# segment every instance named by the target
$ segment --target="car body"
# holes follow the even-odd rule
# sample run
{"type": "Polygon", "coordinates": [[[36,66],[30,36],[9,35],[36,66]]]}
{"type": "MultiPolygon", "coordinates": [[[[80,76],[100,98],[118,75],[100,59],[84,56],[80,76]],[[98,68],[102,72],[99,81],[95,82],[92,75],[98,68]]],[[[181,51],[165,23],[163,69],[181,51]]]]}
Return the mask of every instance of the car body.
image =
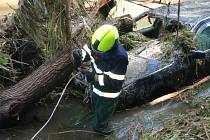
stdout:
{"type": "MultiPolygon", "coordinates": [[[[210,1],[208,0],[192,0],[190,1],[184,2],[180,4],[180,20],[179,22],[187,29],[195,33],[196,35],[196,43],[198,43],[198,46],[201,46],[197,49],[203,50],[210,49],[210,1]]],[[[174,5],[165,6],[157,8],[153,10],[149,11],[149,14],[155,17],[166,18],[173,20],[178,20],[178,4],[172,4],[174,5]]]]}
{"type": "MultiPolygon", "coordinates": [[[[158,43],[158,39],[153,40],[145,45],[145,50],[137,54],[138,50],[134,50],[135,53],[130,53],[128,70],[127,76],[131,80],[127,80],[125,84],[123,89],[123,93],[121,99],[123,105],[127,107],[131,107],[145,103],[159,97],[178,90],[184,86],[191,84],[197,80],[202,78],[210,74],[209,70],[210,66],[209,58],[202,58],[202,64],[197,65],[196,59],[201,59],[197,57],[202,53],[206,56],[210,54],[210,1],[204,0],[194,0],[190,1],[181,3],[180,22],[181,26],[186,29],[195,33],[195,40],[199,47],[191,52],[190,51],[186,59],[191,61],[183,61],[184,58],[172,58],[167,64],[163,64],[157,59],[151,55],[147,55],[153,52],[160,52],[161,42],[158,43]],[[192,55],[194,51],[199,55],[192,55]],[[144,59],[146,63],[146,66],[141,66],[144,64],[144,59]],[[130,72],[133,76],[128,76],[130,72]]],[[[154,18],[162,19],[164,26],[166,21],[177,21],[178,5],[173,3],[173,5],[160,7],[155,9],[148,12],[148,15],[154,18]]],[[[153,23],[153,28],[149,28],[143,33],[141,29],[141,33],[145,34],[152,35],[149,33],[153,33],[156,28],[153,23]]],[[[150,37],[153,38],[154,36],[150,37]]]]}

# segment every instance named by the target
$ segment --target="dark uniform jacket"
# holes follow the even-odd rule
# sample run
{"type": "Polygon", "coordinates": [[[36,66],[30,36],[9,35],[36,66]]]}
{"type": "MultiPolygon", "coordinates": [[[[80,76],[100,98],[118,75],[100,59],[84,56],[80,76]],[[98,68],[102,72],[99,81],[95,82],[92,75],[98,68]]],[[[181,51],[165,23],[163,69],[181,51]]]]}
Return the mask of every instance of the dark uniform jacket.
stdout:
{"type": "Polygon", "coordinates": [[[83,61],[91,60],[91,63],[93,71],[94,72],[99,75],[98,77],[98,81],[94,81],[92,87],[93,85],[93,92],[100,96],[108,98],[115,98],[119,96],[122,88],[122,85],[124,81],[128,63],[128,57],[126,51],[120,43],[115,43],[115,45],[112,50],[109,51],[105,53],[96,52],[96,51],[92,49],[91,44],[87,45],[85,45],[82,49],[82,57],[83,61]]]}

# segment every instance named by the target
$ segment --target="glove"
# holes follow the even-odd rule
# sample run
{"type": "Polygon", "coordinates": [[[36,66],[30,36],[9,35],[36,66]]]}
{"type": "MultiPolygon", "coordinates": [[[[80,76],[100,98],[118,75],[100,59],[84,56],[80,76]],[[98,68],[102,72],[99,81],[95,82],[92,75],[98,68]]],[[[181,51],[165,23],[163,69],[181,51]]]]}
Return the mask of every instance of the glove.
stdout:
{"type": "Polygon", "coordinates": [[[73,51],[73,55],[75,64],[79,67],[81,65],[82,61],[82,53],[81,49],[77,48],[76,47],[73,51]]]}
{"type": "Polygon", "coordinates": [[[88,82],[93,82],[94,80],[95,74],[94,70],[93,72],[91,72],[87,70],[83,70],[80,72],[84,75],[85,75],[86,78],[88,82]]]}
{"type": "Polygon", "coordinates": [[[202,51],[192,50],[190,55],[191,55],[192,58],[197,59],[205,59],[205,57],[206,57],[204,52],[202,51]]]}
{"type": "Polygon", "coordinates": [[[86,76],[88,82],[93,82],[94,81],[95,73],[93,72],[88,72],[87,71],[86,76]]]}
{"type": "Polygon", "coordinates": [[[208,61],[210,61],[210,53],[207,52],[205,55],[205,59],[208,61]]]}

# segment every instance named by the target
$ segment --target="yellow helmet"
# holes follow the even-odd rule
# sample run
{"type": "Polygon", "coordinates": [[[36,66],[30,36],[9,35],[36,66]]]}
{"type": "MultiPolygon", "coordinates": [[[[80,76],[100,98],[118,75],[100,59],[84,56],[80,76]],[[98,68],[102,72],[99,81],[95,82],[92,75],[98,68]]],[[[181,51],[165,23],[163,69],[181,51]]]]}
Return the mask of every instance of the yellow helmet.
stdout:
{"type": "Polygon", "coordinates": [[[116,41],[117,39],[118,41],[119,35],[118,31],[116,27],[108,24],[104,24],[106,25],[103,25],[96,30],[92,36],[91,45],[92,43],[92,48],[97,51],[102,52],[106,52],[112,49],[116,41]]]}

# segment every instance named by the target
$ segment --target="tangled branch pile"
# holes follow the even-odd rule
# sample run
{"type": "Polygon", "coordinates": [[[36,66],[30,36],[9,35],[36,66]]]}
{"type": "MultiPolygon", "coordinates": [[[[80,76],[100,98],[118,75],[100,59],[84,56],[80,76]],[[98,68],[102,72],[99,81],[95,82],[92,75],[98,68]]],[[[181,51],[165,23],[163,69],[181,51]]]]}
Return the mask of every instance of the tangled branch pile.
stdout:
{"type": "MultiPolygon", "coordinates": [[[[0,87],[3,88],[12,85],[16,83],[28,75],[36,69],[42,64],[46,62],[51,61],[57,57],[67,45],[67,32],[66,9],[65,0],[21,0],[19,4],[19,9],[16,10],[16,13],[3,19],[0,24],[0,87]]],[[[75,19],[71,22],[76,26],[82,21],[81,15],[82,16],[88,17],[89,12],[84,7],[84,1],[73,1],[71,11],[71,16],[75,19]]]]}
{"type": "Polygon", "coordinates": [[[160,139],[165,140],[172,139],[170,140],[181,139],[190,139],[195,140],[193,139],[205,140],[210,138],[210,114],[210,102],[209,91],[210,81],[208,81],[195,89],[184,92],[181,96],[181,100],[188,105],[191,109],[186,112],[181,114],[177,116],[171,115],[173,116],[168,116],[167,120],[171,121],[167,124],[161,129],[157,131],[150,134],[149,133],[145,134],[145,139],[155,139],[153,140],[160,139]],[[206,93],[206,97],[205,95],[198,96],[203,93],[206,93]]]}
{"type": "Polygon", "coordinates": [[[184,29],[182,31],[181,29],[178,37],[176,37],[176,33],[167,33],[163,32],[162,34],[161,41],[162,42],[161,49],[163,53],[162,54],[160,57],[160,60],[163,61],[171,61],[171,59],[176,58],[182,60],[187,60],[187,58],[191,50],[194,50],[196,48],[194,40],[195,34],[191,32],[184,29]]]}

